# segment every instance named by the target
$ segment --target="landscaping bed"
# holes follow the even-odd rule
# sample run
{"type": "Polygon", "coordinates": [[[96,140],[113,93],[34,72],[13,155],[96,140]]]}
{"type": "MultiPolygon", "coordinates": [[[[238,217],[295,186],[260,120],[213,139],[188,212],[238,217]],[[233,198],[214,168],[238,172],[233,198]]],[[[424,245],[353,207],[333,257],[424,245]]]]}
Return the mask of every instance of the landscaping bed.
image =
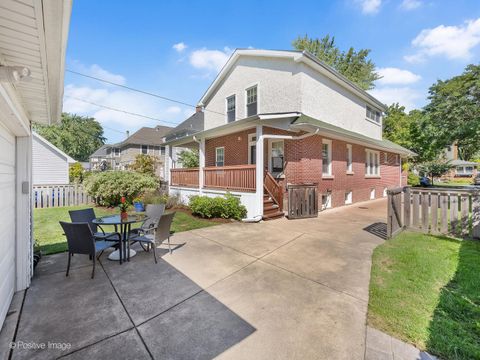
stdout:
{"type": "Polygon", "coordinates": [[[432,236],[418,233],[404,232],[395,238],[387,241],[376,249],[373,254],[368,315],[368,324],[402,340],[406,341],[443,359],[480,359],[480,241],[462,241],[440,236],[432,236]]]}
{"type": "MultiPolygon", "coordinates": [[[[33,215],[34,217],[34,224],[33,235],[40,249],[44,255],[67,251],[66,239],[60,226],[59,221],[65,221],[70,222],[68,211],[86,208],[89,206],[77,206],[75,207],[62,207],[56,208],[34,209],[33,215]]],[[[204,219],[193,216],[189,210],[181,208],[166,211],[177,211],[172,224],[172,231],[177,232],[187,231],[219,224],[231,220],[219,219],[204,219]]],[[[95,207],[95,212],[98,217],[114,214],[118,214],[119,210],[117,208],[95,207]]],[[[106,226],[105,231],[110,230],[106,226]]]]}

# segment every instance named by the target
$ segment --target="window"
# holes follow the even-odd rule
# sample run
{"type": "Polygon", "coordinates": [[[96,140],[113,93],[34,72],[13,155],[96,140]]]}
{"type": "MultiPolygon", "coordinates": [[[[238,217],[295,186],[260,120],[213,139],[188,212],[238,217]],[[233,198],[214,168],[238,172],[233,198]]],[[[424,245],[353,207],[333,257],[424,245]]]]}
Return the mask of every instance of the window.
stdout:
{"type": "Polygon", "coordinates": [[[387,187],[384,187],[383,192],[383,197],[387,197],[388,193],[388,191],[387,187]]]}
{"type": "Polygon", "coordinates": [[[226,101],[227,105],[227,121],[228,123],[232,122],[236,120],[236,100],[235,95],[231,95],[233,96],[227,97],[226,101]]]}
{"type": "Polygon", "coordinates": [[[384,155],[384,163],[387,164],[388,164],[388,153],[385,152],[384,155]]]}
{"type": "Polygon", "coordinates": [[[120,149],[118,148],[114,148],[114,156],[119,156],[120,154],[120,149]]]}
{"type": "Polygon", "coordinates": [[[322,210],[329,208],[331,208],[331,193],[325,193],[327,194],[322,194],[322,210]]]}
{"type": "Polygon", "coordinates": [[[278,141],[271,141],[270,144],[271,148],[270,149],[270,167],[272,175],[277,176],[283,173],[284,169],[284,140],[278,141]]]}
{"type": "Polygon", "coordinates": [[[254,133],[248,135],[249,146],[248,151],[248,158],[249,164],[256,164],[256,134],[254,133]]]}
{"type": "Polygon", "coordinates": [[[148,145],[141,145],[141,153],[144,154],[148,154],[148,145]]]}
{"type": "Polygon", "coordinates": [[[375,199],[376,194],[375,193],[375,188],[372,188],[370,192],[370,198],[371,200],[375,199]]]}
{"type": "Polygon", "coordinates": [[[215,150],[215,166],[220,167],[224,166],[224,147],[217,147],[215,150]]]}
{"type": "Polygon", "coordinates": [[[377,123],[380,123],[381,121],[381,112],[374,109],[368,106],[366,106],[366,118],[377,123]]]}
{"type": "Polygon", "coordinates": [[[352,191],[347,191],[345,194],[345,204],[352,204],[352,191]]]}
{"type": "Polygon", "coordinates": [[[325,175],[331,176],[332,174],[332,152],[331,148],[332,144],[332,142],[333,141],[324,139],[322,142],[322,174],[325,175]]]}
{"type": "Polygon", "coordinates": [[[347,173],[351,173],[353,172],[352,155],[352,146],[351,144],[347,144],[346,147],[346,171],[347,173]]]}
{"type": "Polygon", "coordinates": [[[165,155],[165,150],[166,150],[165,146],[161,146],[160,149],[160,155],[165,155]]]}
{"type": "Polygon", "coordinates": [[[367,148],[366,152],[365,171],[365,175],[368,176],[379,176],[380,174],[380,168],[379,159],[380,155],[378,151],[368,150],[367,148]]]}
{"type": "Polygon", "coordinates": [[[397,154],[395,157],[395,165],[399,165],[400,163],[400,156],[397,154]]]}
{"type": "Polygon", "coordinates": [[[249,87],[246,91],[246,107],[247,117],[252,116],[257,114],[257,86],[249,87]]]}

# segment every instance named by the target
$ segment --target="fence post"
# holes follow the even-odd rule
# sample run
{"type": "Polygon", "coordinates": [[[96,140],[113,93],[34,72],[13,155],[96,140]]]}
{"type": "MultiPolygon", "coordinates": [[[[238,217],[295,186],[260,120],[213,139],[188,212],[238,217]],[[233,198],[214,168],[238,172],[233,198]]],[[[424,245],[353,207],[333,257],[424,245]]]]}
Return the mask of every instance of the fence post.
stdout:
{"type": "Polygon", "coordinates": [[[388,208],[387,206],[387,239],[389,239],[392,237],[393,217],[393,204],[392,206],[393,199],[393,195],[389,190],[387,193],[388,208]]]}
{"type": "Polygon", "coordinates": [[[472,237],[477,239],[480,238],[480,196],[478,192],[475,192],[472,197],[472,237]]]}
{"type": "Polygon", "coordinates": [[[410,227],[411,211],[411,191],[410,187],[406,187],[405,189],[404,196],[404,228],[408,228],[410,227]]]}

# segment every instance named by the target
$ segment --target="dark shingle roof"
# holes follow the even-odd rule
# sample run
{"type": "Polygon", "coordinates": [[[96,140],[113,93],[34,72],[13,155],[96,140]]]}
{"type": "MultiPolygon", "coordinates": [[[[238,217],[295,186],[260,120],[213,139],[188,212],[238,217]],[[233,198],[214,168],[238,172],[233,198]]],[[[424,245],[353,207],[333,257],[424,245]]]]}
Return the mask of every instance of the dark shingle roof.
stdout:
{"type": "Polygon", "coordinates": [[[112,146],[121,147],[129,144],[152,145],[160,145],[162,142],[162,138],[173,128],[165,126],[156,126],[155,128],[145,127],[141,128],[123,141],[112,146]]]}
{"type": "Polygon", "coordinates": [[[91,153],[90,158],[95,157],[103,157],[107,155],[107,149],[113,145],[108,144],[104,144],[99,148],[92,154],[91,153]]]}
{"type": "Polygon", "coordinates": [[[176,139],[188,136],[204,130],[204,113],[200,111],[194,114],[178,125],[166,134],[166,141],[170,141],[176,139]]]}

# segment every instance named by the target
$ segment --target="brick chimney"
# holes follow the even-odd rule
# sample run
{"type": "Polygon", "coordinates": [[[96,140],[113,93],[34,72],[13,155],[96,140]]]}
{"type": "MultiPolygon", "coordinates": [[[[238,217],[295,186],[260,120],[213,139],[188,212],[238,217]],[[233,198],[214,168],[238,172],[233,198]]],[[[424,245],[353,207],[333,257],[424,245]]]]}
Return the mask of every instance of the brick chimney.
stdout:
{"type": "Polygon", "coordinates": [[[127,129],[126,133],[126,137],[127,139],[130,135],[130,133],[127,129]]]}

